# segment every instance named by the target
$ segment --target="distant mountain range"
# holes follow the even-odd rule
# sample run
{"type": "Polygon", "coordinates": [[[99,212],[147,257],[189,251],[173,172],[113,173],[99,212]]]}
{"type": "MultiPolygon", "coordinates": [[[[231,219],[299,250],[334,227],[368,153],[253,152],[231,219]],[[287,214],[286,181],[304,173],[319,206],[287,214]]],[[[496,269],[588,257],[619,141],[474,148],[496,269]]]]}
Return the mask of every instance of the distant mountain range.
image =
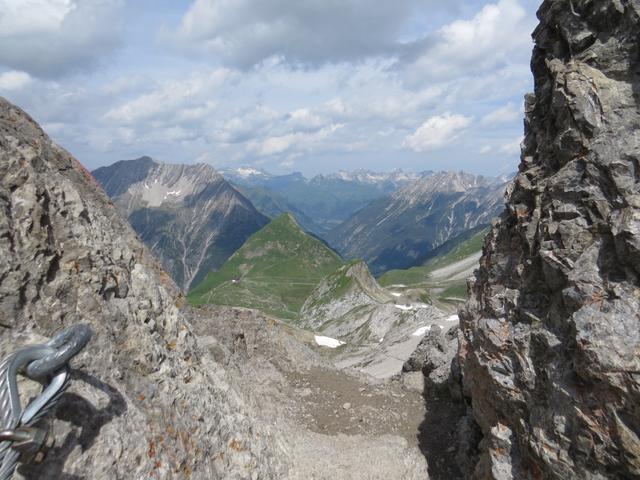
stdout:
{"type": "Polygon", "coordinates": [[[327,233],[372,201],[383,197],[430,173],[410,173],[399,170],[385,173],[380,173],[363,170],[348,172],[343,171],[328,175],[318,175],[308,179],[298,172],[286,175],[272,175],[264,171],[252,168],[237,168],[239,169],[221,170],[222,174],[251,200],[259,211],[272,218],[286,212],[291,213],[305,230],[325,238],[327,233]]]}
{"type": "Polygon", "coordinates": [[[145,156],[98,169],[92,172],[142,239],[158,257],[175,281],[186,291],[201,282],[210,272],[214,272],[256,232],[271,220],[286,213],[291,215],[295,224],[325,242],[347,260],[363,259],[376,277],[391,269],[405,269],[423,264],[436,249],[466,232],[488,225],[502,210],[506,179],[476,176],[462,172],[437,172],[407,173],[400,170],[384,173],[361,170],[305,178],[302,174],[274,175],[252,168],[217,171],[209,165],[182,165],[164,164],[145,156]]]}
{"type": "Polygon", "coordinates": [[[439,172],[425,175],[388,196],[374,200],[328,233],[325,238],[345,259],[364,259],[376,276],[390,269],[403,269],[423,263],[432,251],[465,231],[488,224],[501,213],[504,207],[504,194],[507,179],[476,176],[462,172],[439,172]]]}
{"type": "Polygon", "coordinates": [[[257,211],[251,202],[226,181],[214,168],[208,165],[180,165],[160,163],[148,157],[143,157],[133,160],[117,162],[111,166],[99,168],[92,172],[94,176],[113,200],[122,214],[131,224],[140,237],[154,253],[174,280],[186,291],[205,277],[207,273],[220,267],[246,241],[248,237],[268,223],[268,218],[257,211]]]}

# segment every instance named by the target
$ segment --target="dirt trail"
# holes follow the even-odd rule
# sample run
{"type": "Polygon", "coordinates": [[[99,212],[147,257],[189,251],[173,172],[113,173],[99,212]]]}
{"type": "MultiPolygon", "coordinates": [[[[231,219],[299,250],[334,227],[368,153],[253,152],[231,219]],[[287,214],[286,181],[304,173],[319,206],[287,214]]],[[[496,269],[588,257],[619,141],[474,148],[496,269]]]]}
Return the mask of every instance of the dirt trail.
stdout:
{"type": "Polygon", "coordinates": [[[443,468],[442,460],[451,457],[452,453],[446,453],[453,443],[456,421],[447,414],[448,401],[435,396],[427,402],[420,381],[408,382],[405,377],[383,381],[348,370],[339,370],[319,352],[299,340],[304,334],[292,335],[292,328],[269,319],[254,311],[217,307],[214,325],[207,314],[207,324],[199,322],[203,334],[202,339],[221,362],[241,366],[234,376],[242,379],[240,386],[245,389],[245,394],[255,399],[263,416],[278,429],[285,432],[294,469],[288,474],[291,479],[418,479],[442,480],[459,478],[454,470],[443,468]],[[213,330],[217,333],[215,338],[204,334],[213,330]]]}
{"type": "Polygon", "coordinates": [[[472,276],[474,271],[479,267],[479,260],[483,252],[478,252],[449,265],[433,271],[430,274],[430,280],[437,280],[446,279],[447,281],[460,280],[472,276]]]}
{"type": "Polygon", "coordinates": [[[340,372],[313,368],[305,372],[287,372],[286,377],[297,398],[300,409],[300,422],[313,431],[330,435],[342,434],[357,434],[376,435],[393,434],[403,436],[413,447],[418,445],[417,435],[419,426],[425,414],[425,408],[421,392],[406,389],[398,382],[380,385],[372,385],[340,372]]]}

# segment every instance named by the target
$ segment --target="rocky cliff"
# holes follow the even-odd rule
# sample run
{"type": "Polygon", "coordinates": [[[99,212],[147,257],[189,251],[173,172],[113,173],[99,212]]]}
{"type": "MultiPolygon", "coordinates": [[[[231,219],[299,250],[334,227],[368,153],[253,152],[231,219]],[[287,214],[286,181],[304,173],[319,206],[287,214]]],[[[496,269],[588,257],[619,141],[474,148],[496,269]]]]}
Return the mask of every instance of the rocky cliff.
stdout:
{"type": "Polygon", "coordinates": [[[213,167],[204,164],[190,165],[169,164],[158,162],[146,156],[135,160],[121,161],[107,167],[98,168],[92,173],[115,203],[122,215],[129,219],[131,225],[177,283],[185,292],[204,278],[210,271],[218,269],[250,236],[268,223],[268,219],[257,211],[249,200],[228,183],[213,167]]]}
{"type": "Polygon", "coordinates": [[[187,318],[178,309],[184,299],[170,279],[151,258],[116,209],[86,170],[64,150],[54,144],[27,114],[0,97],[0,352],[2,356],[23,344],[41,341],[63,327],[88,321],[95,333],[92,342],[77,360],[72,389],[62,397],[53,429],[59,443],[42,465],[20,470],[28,478],[54,479],[67,478],[253,478],[276,478],[285,474],[278,442],[274,443],[270,433],[255,420],[253,405],[230,386],[225,370],[198,347],[187,318]]]}
{"type": "Polygon", "coordinates": [[[519,172],[509,192],[507,209],[487,238],[479,272],[471,287],[471,298],[461,314],[460,359],[465,394],[470,401],[471,422],[465,426],[468,432],[477,431],[479,443],[470,436],[463,457],[474,478],[540,478],[573,479],[640,478],[640,187],[640,112],[638,107],[640,79],[640,0],[545,0],[540,9],[532,62],[536,93],[526,98],[525,138],[519,172]]]}

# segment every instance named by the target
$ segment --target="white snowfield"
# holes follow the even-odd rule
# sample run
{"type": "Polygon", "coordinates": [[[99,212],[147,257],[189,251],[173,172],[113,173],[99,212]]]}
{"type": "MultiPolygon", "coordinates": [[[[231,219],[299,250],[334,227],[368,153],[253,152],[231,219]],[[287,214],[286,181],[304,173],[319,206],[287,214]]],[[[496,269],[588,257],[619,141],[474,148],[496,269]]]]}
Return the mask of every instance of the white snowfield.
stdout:
{"type": "Polygon", "coordinates": [[[415,331],[415,332],[411,335],[415,337],[418,336],[422,336],[424,335],[431,330],[432,326],[433,325],[427,325],[429,326],[425,326],[421,327],[415,331]]]}
{"type": "Polygon", "coordinates": [[[402,295],[401,293],[393,292],[391,292],[391,296],[392,295],[395,297],[401,297],[402,295]]]}
{"type": "Polygon", "coordinates": [[[322,336],[315,335],[315,342],[320,346],[322,346],[335,349],[336,348],[340,346],[345,344],[345,343],[339,340],[330,337],[322,336]]]}
{"type": "Polygon", "coordinates": [[[400,305],[396,304],[395,307],[396,308],[404,311],[408,311],[413,309],[414,308],[410,305],[400,305]]]}
{"type": "MultiPolygon", "coordinates": [[[[411,335],[415,337],[424,335],[431,330],[432,327],[436,326],[441,329],[445,328],[441,325],[430,325],[421,327],[411,335]]],[[[443,321],[447,322],[455,322],[459,321],[459,319],[458,315],[452,315],[450,316],[443,321]]]]}

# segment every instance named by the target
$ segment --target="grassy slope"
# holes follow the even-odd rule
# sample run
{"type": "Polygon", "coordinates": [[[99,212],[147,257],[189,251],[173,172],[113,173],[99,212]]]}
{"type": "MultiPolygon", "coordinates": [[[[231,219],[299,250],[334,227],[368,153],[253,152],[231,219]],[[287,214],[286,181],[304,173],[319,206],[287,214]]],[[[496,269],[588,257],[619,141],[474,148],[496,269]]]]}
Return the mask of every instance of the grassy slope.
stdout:
{"type": "Polygon", "coordinates": [[[304,233],[290,215],[286,214],[279,217],[251,237],[247,241],[225,264],[218,272],[212,272],[197,286],[188,295],[189,302],[194,305],[211,303],[256,308],[277,317],[290,320],[295,320],[304,302],[322,278],[338,269],[343,263],[340,257],[316,239],[304,233]]]}
{"type": "Polygon", "coordinates": [[[466,279],[450,281],[443,279],[434,280],[430,276],[431,272],[453,264],[481,251],[485,237],[489,228],[478,231],[469,236],[464,237],[440,250],[437,254],[422,265],[405,270],[391,270],[377,279],[381,286],[388,287],[395,285],[404,285],[403,289],[412,289],[423,290],[437,303],[451,303],[450,298],[466,299],[466,279]]]}

